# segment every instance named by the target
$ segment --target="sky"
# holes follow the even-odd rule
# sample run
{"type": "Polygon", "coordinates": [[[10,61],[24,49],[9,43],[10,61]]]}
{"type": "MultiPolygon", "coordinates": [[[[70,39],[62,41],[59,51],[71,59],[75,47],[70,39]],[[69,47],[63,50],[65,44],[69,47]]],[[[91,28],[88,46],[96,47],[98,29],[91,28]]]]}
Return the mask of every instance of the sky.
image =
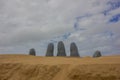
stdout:
{"type": "Polygon", "coordinates": [[[75,42],[78,48],[79,52],[81,56],[92,56],[93,54],[96,50],[100,50],[102,54],[103,55],[107,55],[120,54],[120,0],[0,0],[0,54],[28,54],[30,48],[35,48],[36,52],[38,56],[44,56],[46,52],[47,47],[49,43],[54,43],[55,50],[54,51],[54,55],[58,54],[57,53],[57,45],[59,41],[63,41],[65,45],[66,52],[69,57],[70,53],[70,43],[75,42]]]}

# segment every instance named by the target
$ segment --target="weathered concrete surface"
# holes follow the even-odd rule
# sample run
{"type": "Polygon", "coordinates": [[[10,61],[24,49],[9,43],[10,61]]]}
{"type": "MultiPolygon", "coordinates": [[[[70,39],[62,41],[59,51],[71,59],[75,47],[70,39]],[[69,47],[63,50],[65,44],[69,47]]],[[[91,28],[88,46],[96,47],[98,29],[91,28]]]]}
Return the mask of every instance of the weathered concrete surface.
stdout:
{"type": "Polygon", "coordinates": [[[57,56],[66,56],[66,53],[64,44],[61,40],[60,42],[58,42],[57,50],[58,50],[57,56]]]}
{"type": "Polygon", "coordinates": [[[70,46],[70,56],[73,57],[80,57],[77,46],[76,45],[73,41],[70,46]]]}
{"type": "Polygon", "coordinates": [[[53,43],[49,43],[47,49],[46,56],[54,56],[54,53],[53,55],[54,51],[54,44],[53,43]]]}
{"type": "Polygon", "coordinates": [[[101,57],[102,56],[101,52],[97,50],[98,51],[94,51],[96,52],[93,54],[94,59],[96,57],[101,57]]]}
{"type": "Polygon", "coordinates": [[[36,56],[36,52],[34,48],[31,48],[29,51],[29,55],[31,55],[36,56]]]}

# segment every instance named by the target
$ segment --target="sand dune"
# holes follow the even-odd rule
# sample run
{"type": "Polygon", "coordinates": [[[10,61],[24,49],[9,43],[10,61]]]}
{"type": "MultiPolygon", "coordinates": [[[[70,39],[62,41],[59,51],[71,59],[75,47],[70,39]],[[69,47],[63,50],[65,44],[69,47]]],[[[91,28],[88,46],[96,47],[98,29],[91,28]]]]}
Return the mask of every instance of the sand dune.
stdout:
{"type": "Polygon", "coordinates": [[[120,56],[108,56],[96,58],[84,57],[86,58],[81,58],[63,57],[41,57],[37,56],[21,55],[15,55],[11,54],[13,55],[0,55],[0,80],[120,80],[120,56]]]}

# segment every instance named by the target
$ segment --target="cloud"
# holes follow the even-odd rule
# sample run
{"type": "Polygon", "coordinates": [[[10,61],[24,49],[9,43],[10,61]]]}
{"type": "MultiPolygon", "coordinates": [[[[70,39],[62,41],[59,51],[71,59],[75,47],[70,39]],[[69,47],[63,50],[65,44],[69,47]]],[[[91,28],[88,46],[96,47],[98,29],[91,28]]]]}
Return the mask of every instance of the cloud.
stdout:
{"type": "Polygon", "coordinates": [[[1,0],[0,3],[0,53],[27,53],[29,49],[30,48],[34,47],[37,51],[38,55],[44,55],[48,44],[49,42],[53,42],[55,45],[55,54],[56,52],[57,42],[62,40],[65,44],[67,52],[69,56],[69,47],[71,42],[76,42],[77,45],[82,56],[88,55],[92,55],[93,52],[98,49],[102,51],[104,55],[109,54],[120,53],[119,46],[120,46],[119,42],[120,38],[119,31],[120,30],[119,26],[120,24],[119,19],[120,1],[118,0],[101,0],[103,1],[97,0],[46,0],[10,0],[4,1],[6,0],[1,0]]]}

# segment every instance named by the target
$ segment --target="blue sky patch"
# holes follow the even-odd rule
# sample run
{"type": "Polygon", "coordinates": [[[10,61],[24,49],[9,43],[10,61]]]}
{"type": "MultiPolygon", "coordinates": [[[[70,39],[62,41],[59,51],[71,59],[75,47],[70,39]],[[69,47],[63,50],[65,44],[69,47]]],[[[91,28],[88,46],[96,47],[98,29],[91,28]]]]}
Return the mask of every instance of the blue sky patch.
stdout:
{"type": "Polygon", "coordinates": [[[114,22],[115,23],[119,21],[120,19],[120,14],[116,14],[118,15],[112,16],[112,18],[108,21],[110,22],[114,22]]]}
{"type": "Polygon", "coordinates": [[[67,33],[62,36],[64,38],[62,39],[67,39],[71,34],[72,33],[67,33]]]}
{"type": "Polygon", "coordinates": [[[91,14],[84,14],[86,15],[76,17],[75,20],[74,26],[73,24],[75,30],[87,30],[84,28],[80,28],[79,22],[81,18],[82,19],[87,17],[91,17],[93,15],[91,14]]]}
{"type": "Polygon", "coordinates": [[[105,16],[109,14],[110,11],[120,8],[120,1],[118,0],[114,0],[116,1],[110,1],[106,4],[109,6],[110,6],[110,7],[102,12],[105,16]]]}

